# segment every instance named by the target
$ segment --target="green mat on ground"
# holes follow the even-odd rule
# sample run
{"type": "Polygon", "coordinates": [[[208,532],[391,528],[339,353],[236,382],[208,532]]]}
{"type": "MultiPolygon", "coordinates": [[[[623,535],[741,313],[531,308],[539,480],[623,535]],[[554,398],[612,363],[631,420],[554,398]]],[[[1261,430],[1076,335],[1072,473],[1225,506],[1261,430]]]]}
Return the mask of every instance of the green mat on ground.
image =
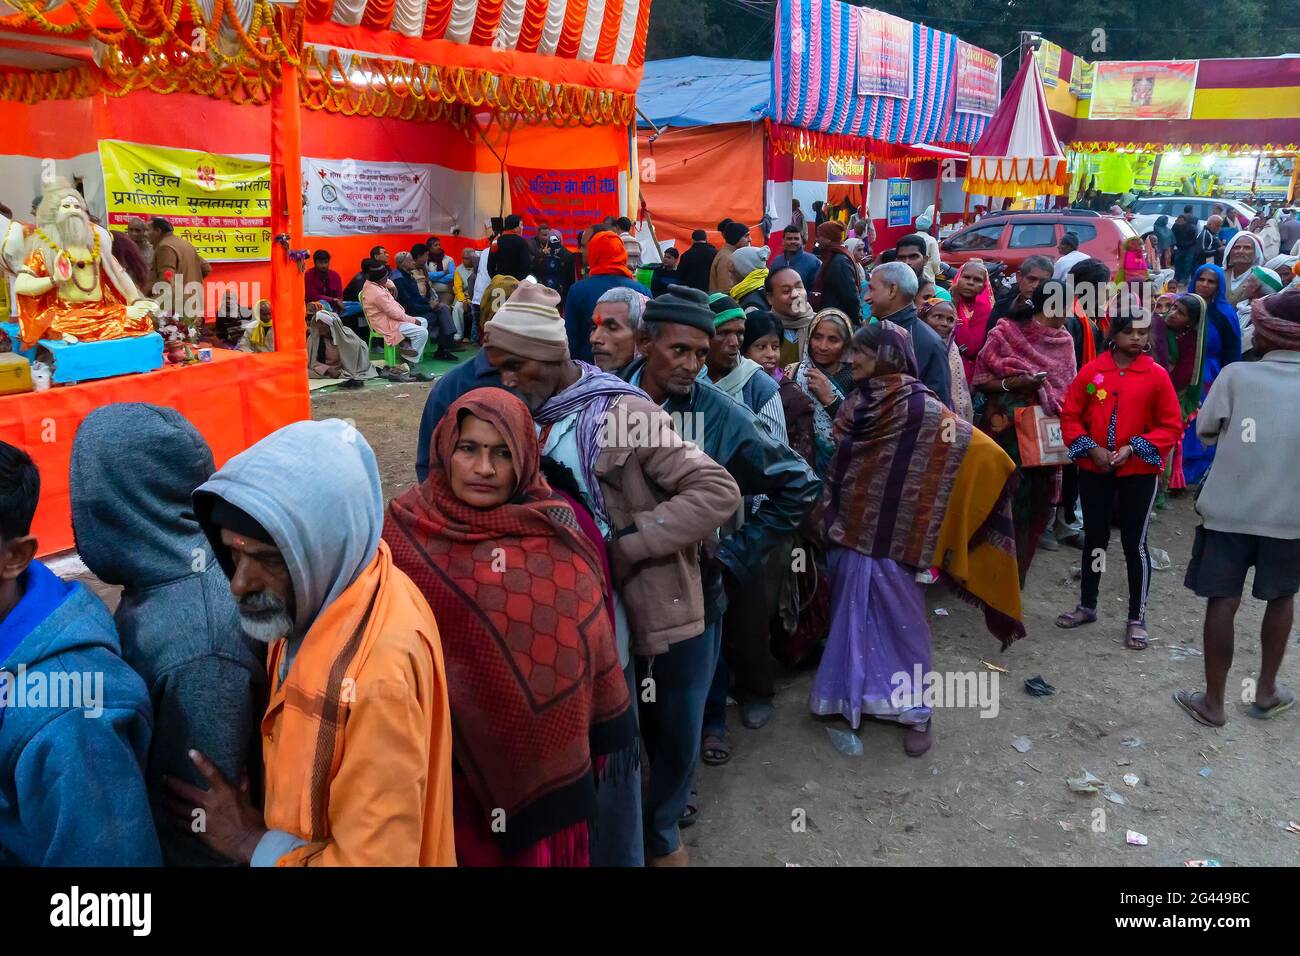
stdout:
{"type": "MultiPolygon", "coordinates": [[[[455,353],[460,357],[460,362],[434,360],[429,356],[433,353],[426,351],[425,358],[415,365],[417,370],[438,378],[460,365],[473,360],[478,351],[478,345],[468,345],[463,351],[455,353]]],[[[314,392],[325,389],[336,389],[340,384],[338,380],[318,379],[309,379],[309,392],[314,392]]],[[[394,384],[382,378],[377,377],[366,381],[366,388],[383,387],[394,384]]],[[[371,352],[371,360],[377,369],[386,366],[382,356],[375,352],[371,352]]]]}

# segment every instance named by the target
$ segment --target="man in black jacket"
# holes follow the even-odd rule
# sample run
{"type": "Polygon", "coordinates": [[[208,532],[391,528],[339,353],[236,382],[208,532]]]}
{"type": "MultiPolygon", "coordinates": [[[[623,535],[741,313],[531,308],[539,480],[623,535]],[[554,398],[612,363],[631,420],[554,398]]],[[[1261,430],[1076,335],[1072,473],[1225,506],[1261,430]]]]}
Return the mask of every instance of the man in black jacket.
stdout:
{"type": "MultiPolygon", "coordinates": [[[[620,374],[660,404],[711,459],[726,468],[744,496],[766,495],[763,505],[735,528],[724,529],[721,543],[707,542],[701,566],[706,613],[706,634],[715,640],[712,656],[695,662],[685,693],[691,702],[690,727],[675,726],[671,741],[660,737],[658,747],[673,746],[679,754],[667,764],[681,798],[670,802],[654,796],[660,764],[656,764],[646,805],[648,834],[668,823],[671,812],[680,815],[699,754],[705,702],[720,650],[719,635],[729,593],[753,595],[762,591],[767,555],[798,527],[821,495],[822,482],[793,450],[769,437],[751,410],[698,376],[707,358],[715,319],[704,293],[676,285],[665,295],[648,302],[637,341],[642,357],[620,374]],[[677,775],[684,762],[687,775],[677,775]]],[[[768,650],[765,641],[748,643],[763,660],[742,655],[737,662],[751,688],[746,696],[752,710],[771,712],[770,695],[762,697],[753,682],[762,682],[768,650]]],[[[663,719],[663,704],[641,708],[648,747],[651,722],[663,719]]],[[[660,657],[655,663],[655,676],[666,662],[660,657]]],[[[637,676],[642,680],[649,676],[641,666],[637,676]]],[[[766,614],[759,615],[765,629],[766,614]]]]}
{"type": "Polygon", "coordinates": [[[918,318],[914,302],[917,289],[917,279],[914,271],[902,262],[891,262],[873,268],[868,289],[868,300],[874,316],[882,321],[887,320],[905,329],[911,336],[921,380],[945,405],[951,407],[951,383],[947,347],[932,328],[918,318]]]}
{"type": "Polygon", "coordinates": [[[509,275],[521,281],[529,275],[533,264],[533,255],[528,243],[522,235],[522,221],[518,215],[510,215],[504,221],[504,232],[497,241],[495,251],[490,254],[488,268],[490,276],[509,275]]]}
{"type": "Polygon", "coordinates": [[[1199,235],[1199,223],[1191,206],[1186,206],[1182,214],[1175,221],[1173,225],[1175,278],[1180,286],[1186,287],[1196,263],[1196,252],[1199,235]]]}
{"type": "Polygon", "coordinates": [[[1226,244],[1221,235],[1224,220],[1222,216],[1212,214],[1206,222],[1204,229],[1200,232],[1195,261],[1196,266],[1207,263],[1222,265],[1222,257],[1226,244]]]}
{"type": "Polygon", "coordinates": [[[843,224],[829,221],[818,228],[818,254],[823,263],[817,274],[814,292],[814,307],[818,310],[826,308],[836,308],[844,312],[855,326],[862,320],[861,301],[855,264],[841,245],[845,235],[843,224]]]}
{"type": "Polygon", "coordinates": [[[1020,304],[1028,303],[1034,292],[1048,279],[1052,277],[1053,265],[1051,258],[1041,255],[1035,255],[1027,258],[1022,264],[1018,274],[1016,286],[1004,293],[996,302],[990,316],[989,325],[990,330],[1000,319],[1008,317],[1014,308],[1020,304]]]}
{"type": "Polygon", "coordinates": [[[717,249],[707,241],[707,233],[703,229],[693,231],[691,236],[692,244],[681,256],[677,271],[679,284],[686,285],[707,293],[710,273],[713,260],[717,253],[717,249]]]}

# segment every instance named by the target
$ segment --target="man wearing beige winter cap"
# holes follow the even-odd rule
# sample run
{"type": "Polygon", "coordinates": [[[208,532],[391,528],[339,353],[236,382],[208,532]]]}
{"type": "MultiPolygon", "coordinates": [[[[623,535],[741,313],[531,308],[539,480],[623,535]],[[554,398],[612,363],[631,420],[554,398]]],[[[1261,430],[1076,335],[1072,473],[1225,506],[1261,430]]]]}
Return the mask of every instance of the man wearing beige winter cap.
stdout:
{"type": "MultiPolygon", "coordinates": [[[[643,858],[642,819],[651,821],[646,841],[650,865],[685,865],[686,855],[675,828],[684,811],[699,745],[702,701],[717,655],[706,634],[698,547],[740,506],[739,490],[727,471],[678,434],[668,414],[638,387],[583,361],[571,359],[557,292],[536,283],[524,282],[488,325],[487,358],[500,374],[500,383],[524,399],[537,424],[543,457],[573,475],[568,491],[594,520],[606,542],[612,578],[617,642],[628,685],[656,732],[649,744],[654,776],[643,814],[638,770],[609,774],[598,791],[598,824],[592,850],[593,865],[640,865],[643,858]],[[635,687],[632,655],[655,658],[652,701],[635,687]],[[661,840],[652,837],[660,828],[672,831],[661,840]]],[[[548,464],[548,475],[561,471],[548,464]]]]}

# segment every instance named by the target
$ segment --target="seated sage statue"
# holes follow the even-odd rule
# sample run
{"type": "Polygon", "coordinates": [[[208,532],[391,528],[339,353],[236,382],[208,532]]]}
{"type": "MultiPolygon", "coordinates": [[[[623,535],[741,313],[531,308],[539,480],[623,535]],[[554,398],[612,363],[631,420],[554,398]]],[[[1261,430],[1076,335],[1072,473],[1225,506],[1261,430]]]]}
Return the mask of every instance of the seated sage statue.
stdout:
{"type": "Polygon", "coordinates": [[[151,316],[159,307],[140,292],[129,275],[111,254],[111,235],[90,221],[84,199],[73,187],[61,182],[46,189],[37,211],[37,222],[26,239],[25,254],[14,285],[19,307],[19,329],[24,348],[32,346],[39,339],[59,339],[89,342],[143,335],[155,331],[151,316]]]}

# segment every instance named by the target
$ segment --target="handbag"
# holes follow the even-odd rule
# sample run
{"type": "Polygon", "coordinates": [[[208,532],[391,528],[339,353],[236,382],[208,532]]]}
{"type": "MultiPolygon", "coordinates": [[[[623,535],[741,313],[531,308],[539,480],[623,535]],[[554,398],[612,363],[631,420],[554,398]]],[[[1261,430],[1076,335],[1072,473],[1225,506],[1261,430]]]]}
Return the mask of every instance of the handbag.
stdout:
{"type": "Polygon", "coordinates": [[[1063,438],[1059,416],[1047,416],[1038,404],[1015,408],[1015,424],[1021,467],[1025,468],[1064,465],[1070,463],[1068,449],[1063,438]]]}

